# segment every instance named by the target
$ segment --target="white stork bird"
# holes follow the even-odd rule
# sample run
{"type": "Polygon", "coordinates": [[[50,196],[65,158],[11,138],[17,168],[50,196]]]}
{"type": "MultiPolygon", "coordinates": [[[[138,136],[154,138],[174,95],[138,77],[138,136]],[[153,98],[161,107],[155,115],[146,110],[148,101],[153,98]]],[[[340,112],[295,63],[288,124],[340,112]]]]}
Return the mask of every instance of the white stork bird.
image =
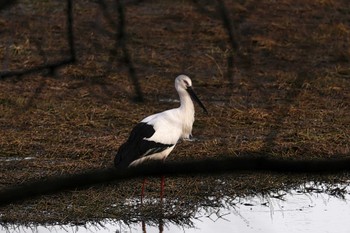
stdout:
{"type": "MultiPolygon", "coordinates": [[[[163,112],[151,115],[145,118],[133,128],[127,141],[121,145],[115,157],[114,163],[116,168],[126,168],[132,166],[136,166],[148,160],[160,160],[164,161],[166,158],[174,148],[179,139],[190,139],[192,136],[192,128],[194,120],[195,109],[192,100],[196,101],[205,112],[208,113],[205,107],[192,89],[192,81],[187,75],[179,75],[175,80],[175,86],[180,98],[180,107],[164,111],[163,112]]],[[[164,185],[164,176],[162,176],[161,185],[161,199],[163,195],[164,185]]],[[[145,180],[144,179],[141,195],[141,204],[144,191],[145,180]]]]}

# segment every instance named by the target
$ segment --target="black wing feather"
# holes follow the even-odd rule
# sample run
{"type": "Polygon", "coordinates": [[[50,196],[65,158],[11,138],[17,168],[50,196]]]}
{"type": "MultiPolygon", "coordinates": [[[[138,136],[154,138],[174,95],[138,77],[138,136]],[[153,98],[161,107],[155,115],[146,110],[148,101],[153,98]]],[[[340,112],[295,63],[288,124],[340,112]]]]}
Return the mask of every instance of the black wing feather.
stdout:
{"type": "Polygon", "coordinates": [[[165,144],[159,143],[152,141],[146,140],[143,138],[150,138],[155,132],[153,126],[143,122],[136,125],[133,129],[128,139],[119,149],[115,157],[114,163],[116,167],[121,167],[125,168],[129,166],[132,162],[142,157],[151,155],[155,153],[158,153],[174,145],[172,144],[165,144]]]}

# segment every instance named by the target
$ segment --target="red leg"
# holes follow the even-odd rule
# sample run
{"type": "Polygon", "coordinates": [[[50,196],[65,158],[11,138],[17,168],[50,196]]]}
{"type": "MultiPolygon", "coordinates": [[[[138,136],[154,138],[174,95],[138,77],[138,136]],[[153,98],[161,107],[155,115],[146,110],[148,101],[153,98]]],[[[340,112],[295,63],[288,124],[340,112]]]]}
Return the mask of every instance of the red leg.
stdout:
{"type": "Polygon", "coordinates": [[[142,185],[141,196],[141,206],[143,203],[144,190],[145,188],[146,178],[145,178],[142,185]]]}
{"type": "Polygon", "coordinates": [[[164,175],[162,175],[161,180],[161,193],[160,194],[161,202],[163,202],[164,187],[165,178],[164,175]]]}

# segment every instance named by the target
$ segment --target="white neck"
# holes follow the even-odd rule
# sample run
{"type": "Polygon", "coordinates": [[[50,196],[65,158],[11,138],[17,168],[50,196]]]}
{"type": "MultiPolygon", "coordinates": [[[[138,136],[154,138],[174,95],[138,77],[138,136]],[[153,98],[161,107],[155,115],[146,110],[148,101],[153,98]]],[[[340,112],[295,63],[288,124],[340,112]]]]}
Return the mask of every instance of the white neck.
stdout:
{"type": "Polygon", "coordinates": [[[180,110],[184,112],[186,114],[194,114],[194,105],[191,98],[187,92],[183,92],[180,94],[179,92],[180,101],[181,105],[180,106],[180,110]]]}
{"type": "Polygon", "coordinates": [[[184,138],[188,138],[192,131],[192,127],[194,120],[194,116],[195,112],[194,109],[194,105],[191,98],[187,92],[185,91],[180,93],[179,92],[180,102],[181,104],[179,108],[180,112],[180,114],[182,117],[183,127],[182,125],[183,130],[183,134],[182,137],[184,138]]]}

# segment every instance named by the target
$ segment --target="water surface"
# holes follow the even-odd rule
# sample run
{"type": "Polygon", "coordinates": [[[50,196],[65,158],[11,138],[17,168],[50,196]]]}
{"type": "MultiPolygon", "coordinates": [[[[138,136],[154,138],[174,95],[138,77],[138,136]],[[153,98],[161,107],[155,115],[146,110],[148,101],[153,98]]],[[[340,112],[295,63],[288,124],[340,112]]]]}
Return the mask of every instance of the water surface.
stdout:
{"type": "Polygon", "coordinates": [[[325,191],[324,185],[316,185],[310,183],[293,190],[277,192],[266,195],[258,195],[241,198],[230,199],[229,197],[223,199],[221,207],[200,207],[196,213],[185,223],[176,224],[165,219],[161,219],[157,222],[148,223],[147,221],[128,224],[117,220],[109,219],[96,223],[87,222],[84,226],[70,225],[34,225],[30,226],[16,225],[5,225],[0,228],[0,232],[39,233],[48,233],[54,232],[58,233],[77,232],[99,232],[103,233],[112,232],[178,232],[195,233],[199,232],[203,233],[208,232],[238,232],[242,233],[265,232],[333,232],[343,233],[349,232],[350,226],[350,189],[346,186],[335,186],[329,191],[325,191]]]}

